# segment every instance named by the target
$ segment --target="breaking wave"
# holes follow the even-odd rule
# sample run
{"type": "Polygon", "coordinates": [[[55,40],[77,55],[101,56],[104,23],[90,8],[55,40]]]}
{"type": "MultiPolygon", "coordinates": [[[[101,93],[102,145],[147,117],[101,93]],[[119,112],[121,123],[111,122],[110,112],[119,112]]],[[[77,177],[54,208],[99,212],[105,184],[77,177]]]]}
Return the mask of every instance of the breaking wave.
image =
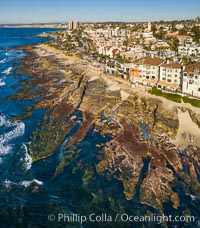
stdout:
{"type": "Polygon", "coordinates": [[[38,186],[42,186],[43,184],[43,182],[36,179],[34,179],[30,181],[25,180],[23,181],[18,182],[20,183],[13,182],[7,179],[2,183],[6,188],[10,188],[13,184],[14,185],[22,186],[26,188],[33,184],[38,186]]]}
{"type": "Polygon", "coordinates": [[[25,187],[28,187],[32,184],[34,184],[42,186],[43,184],[43,182],[36,179],[34,179],[30,181],[23,181],[19,182],[19,184],[25,187]]]}
{"type": "Polygon", "coordinates": [[[1,128],[4,127],[6,132],[6,129],[10,128],[13,129],[8,132],[4,133],[0,135],[0,154],[5,154],[9,153],[12,148],[11,144],[10,146],[10,141],[23,135],[25,131],[25,124],[22,122],[17,122],[11,123],[10,121],[6,120],[5,116],[0,116],[0,126],[1,128]]]}
{"type": "Polygon", "coordinates": [[[0,86],[5,86],[5,82],[0,79],[0,86]]]}
{"type": "Polygon", "coordinates": [[[0,60],[1,65],[2,64],[6,62],[7,58],[3,58],[5,59],[0,60]]]}
{"type": "Polygon", "coordinates": [[[12,69],[12,67],[9,67],[1,73],[5,74],[7,77],[9,75],[12,69]]]}
{"type": "Polygon", "coordinates": [[[29,153],[28,150],[28,148],[24,143],[23,146],[25,150],[24,158],[19,159],[23,162],[23,165],[26,170],[29,170],[32,166],[32,158],[29,153]]]}

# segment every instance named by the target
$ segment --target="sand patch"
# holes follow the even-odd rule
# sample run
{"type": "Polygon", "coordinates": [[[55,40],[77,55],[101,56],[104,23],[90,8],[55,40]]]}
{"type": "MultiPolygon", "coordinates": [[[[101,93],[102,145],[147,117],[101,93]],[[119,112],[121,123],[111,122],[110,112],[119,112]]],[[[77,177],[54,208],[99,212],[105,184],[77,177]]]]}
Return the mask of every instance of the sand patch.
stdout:
{"type": "Polygon", "coordinates": [[[99,76],[93,76],[87,81],[89,82],[94,81],[99,79],[99,76]]]}
{"type": "Polygon", "coordinates": [[[171,143],[175,144],[175,145],[180,147],[182,149],[186,148],[189,145],[193,145],[200,146],[200,129],[197,124],[193,122],[190,116],[188,111],[184,112],[183,112],[179,109],[178,109],[179,127],[176,138],[175,140],[171,140],[171,143]]]}
{"type": "Polygon", "coordinates": [[[120,91],[121,99],[122,101],[126,101],[130,95],[130,94],[122,90],[120,91]]]}

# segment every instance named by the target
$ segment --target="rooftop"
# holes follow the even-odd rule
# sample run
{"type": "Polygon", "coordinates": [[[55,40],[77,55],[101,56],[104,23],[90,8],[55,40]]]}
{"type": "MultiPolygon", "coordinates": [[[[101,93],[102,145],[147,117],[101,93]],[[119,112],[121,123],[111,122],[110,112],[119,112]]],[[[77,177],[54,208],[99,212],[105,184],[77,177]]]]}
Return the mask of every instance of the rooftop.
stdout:
{"type": "Polygon", "coordinates": [[[132,63],[144,65],[149,65],[158,66],[162,63],[166,61],[160,58],[153,58],[149,56],[145,57],[144,57],[138,60],[136,60],[132,63]]]}
{"type": "Polygon", "coordinates": [[[185,71],[189,73],[193,73],[200,74],[200,63],[194,63],[196,64],[192,64],[186,65],[184,72],[185,71]]]}
{"type": "Polygon", "coordinates": [[[177,63],[173,62],[167,64],[163,64],[161,67],[169,68],[173,68],[180,69],[181,67],[181,65],[177,63]]]}

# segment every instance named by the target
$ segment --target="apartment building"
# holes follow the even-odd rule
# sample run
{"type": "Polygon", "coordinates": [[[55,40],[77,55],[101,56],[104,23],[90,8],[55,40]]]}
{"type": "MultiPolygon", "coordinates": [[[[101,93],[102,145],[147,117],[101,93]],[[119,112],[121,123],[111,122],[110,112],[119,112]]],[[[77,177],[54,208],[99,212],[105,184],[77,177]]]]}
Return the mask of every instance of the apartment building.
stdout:
{"type": "Polygon", "coordinates": [[[195,56],[200,55],[200,46],[192,45],[194,46],[190,45],[186,45],[184,46],[179,46],[178,49],[178,54],[182,56],[195,56]]]}
{"type": "Polygon", "coordinates": [[[131,83],[135,83],[135,80],[139,82],[142,82],[143,85],[148,86],[154,86],[158,82],[160,73],[160,65],[165,62],[165,60],[158,58],[153,58],[149,56],[147,56],[133,62],[133,67],[131,70],[131,76],[130,81],[131,83]],[[139,76],[141,79],[140,81],[138,78],[139,76]],[[137,75],[137,77],[133,77],[136,75],[137,75]]]}
{"type": "Polygon", "coordinates": [[[79,25],[80,24],[76,21],[70,21],[68,26],[69,30],[73,30],[78,29],[79,25]]]}
{"type": "Polygon", "coordinates": [[[181,90],[181,86],[182,80],[181,82],[182,72],[182,67],[180,64],[173,62],[169,63],[163,64],[160,66],[160,73],[159,82],[157,83],[157,87],[164,90],[175,91],[179,90],[180,92],[181,90]]]}
{"type": "Polygon", "coordinates": [[[183,76],[182,93],[184,93],[192,96],[199,97],[200,97],[200,63],[196,63],[194,64],[186,65],[185,69],[183,71],[183,76]]]}

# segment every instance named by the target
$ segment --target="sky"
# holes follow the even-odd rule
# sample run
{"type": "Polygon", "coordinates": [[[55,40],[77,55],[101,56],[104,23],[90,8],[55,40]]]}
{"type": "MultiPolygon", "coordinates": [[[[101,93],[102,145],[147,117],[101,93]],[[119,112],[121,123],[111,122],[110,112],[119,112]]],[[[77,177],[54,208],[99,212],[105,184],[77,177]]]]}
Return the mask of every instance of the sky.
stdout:
{"type": "Polygon", "coordinates": [[[200,0],[100,0],[102,1],[96,0],[0,0],[0,24],[15,23],[36,23],[60,22],[64,23],[72,20],[76,20],[81,22],[122,21],[128,22],[145,21],[191,19],[200,16],[200,0]]]}

